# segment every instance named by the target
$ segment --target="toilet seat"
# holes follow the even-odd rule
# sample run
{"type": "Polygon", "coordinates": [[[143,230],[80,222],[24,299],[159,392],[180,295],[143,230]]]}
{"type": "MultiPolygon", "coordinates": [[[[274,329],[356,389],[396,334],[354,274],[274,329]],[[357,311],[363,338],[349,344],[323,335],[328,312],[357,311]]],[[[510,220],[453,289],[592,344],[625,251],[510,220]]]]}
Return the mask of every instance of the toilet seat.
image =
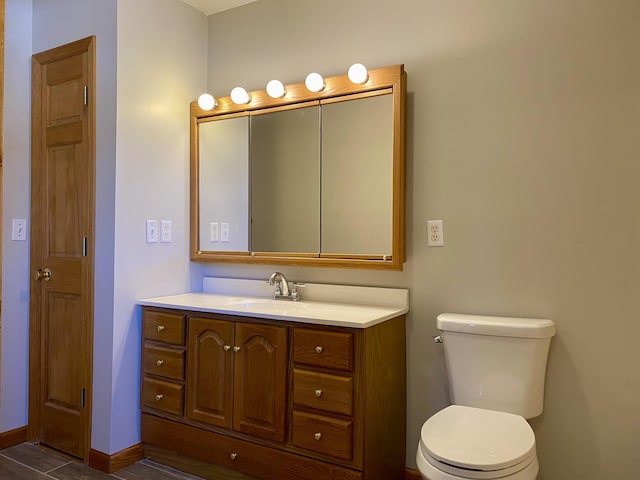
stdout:
{"type": "Polygon", "coordinates": [[[535,437],[531,428],[523,417],[507,413],[456,405],[452,405],[440,411],[426,421],[422,428],[419,450],[427,462],[439,470],[459,477],[471,479],[487,479],[504,477],[523,470],[536,459],[535,437]]]}

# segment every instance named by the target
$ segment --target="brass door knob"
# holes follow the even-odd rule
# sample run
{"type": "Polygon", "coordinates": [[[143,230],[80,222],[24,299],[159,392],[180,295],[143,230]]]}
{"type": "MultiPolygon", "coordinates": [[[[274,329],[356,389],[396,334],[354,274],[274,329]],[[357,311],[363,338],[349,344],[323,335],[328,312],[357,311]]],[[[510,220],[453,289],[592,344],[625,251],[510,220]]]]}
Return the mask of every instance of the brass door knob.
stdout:
{"type": "Polygon", "coordinates": [[[33,276],[35,281],[45,280],[43,281],[48,281],[51,279],[52,275],[50,269],[46,268],[42,269],[39,269],[35,271],[33,276]]]}

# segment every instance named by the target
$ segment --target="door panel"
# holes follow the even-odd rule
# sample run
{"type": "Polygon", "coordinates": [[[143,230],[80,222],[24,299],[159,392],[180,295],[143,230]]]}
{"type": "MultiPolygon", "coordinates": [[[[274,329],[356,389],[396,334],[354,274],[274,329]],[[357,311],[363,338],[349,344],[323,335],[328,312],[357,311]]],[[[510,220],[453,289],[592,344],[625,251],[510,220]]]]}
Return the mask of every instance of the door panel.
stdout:
{"type": "Polygon", "coordinates": [[[94,137],[95,133],[94,103],[85,94],[85,86],[93,91],[94,38],[92,37],[33,56],[32,138],[31,267],[34,274],[31,286],[30,333],[30,377],[29,438],[80,458],[88,458],[89,447],[93,332],[93,250],[95,171],[94,137]]]}
{"type": "Polygon", "coordinates": [[[232,381],[233,363],[231,346],[233,345],[233,322],[208,319],[190,318],[188,330],[188,380],[187,401],[187,416],[191,419],[226,428],[232,428],[232,381]]]}
{"type": "Polygon", "coordinates": [[[287,346],[287,328],[283,327],[245,323],[237,323],[236,328],[236,344],[239,348],[236,354],[234,380],[234,429],[246,433],[271,440],[284,441],[286,428],[287,346]]]}

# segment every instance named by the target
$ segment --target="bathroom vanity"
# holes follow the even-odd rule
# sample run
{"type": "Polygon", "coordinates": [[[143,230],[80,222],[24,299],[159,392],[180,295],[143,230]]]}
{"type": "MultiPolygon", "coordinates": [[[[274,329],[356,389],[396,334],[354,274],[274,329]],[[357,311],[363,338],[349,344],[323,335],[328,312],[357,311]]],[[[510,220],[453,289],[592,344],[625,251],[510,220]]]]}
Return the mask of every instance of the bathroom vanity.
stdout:
{"type": "MultiPolygon", "coordinates": [[[[408,291],[400,289],[307,285],[303,302],[278,301],[265,296],[231,294],[226,281],[212,278],[208,290],[216,291],[142,300],[141,438],[148,456],[162,462],[163,454],[183,457],[207,463],[222,478],[253,478],[277,480],[398,479],[404,478],[406,404],[404,315],[407,311],[408,291]],[[357,304],[344,303],[347,297],[357,304]]],[[[264,294],[264,281],[233,280],[256,288],[264,294]]]]}

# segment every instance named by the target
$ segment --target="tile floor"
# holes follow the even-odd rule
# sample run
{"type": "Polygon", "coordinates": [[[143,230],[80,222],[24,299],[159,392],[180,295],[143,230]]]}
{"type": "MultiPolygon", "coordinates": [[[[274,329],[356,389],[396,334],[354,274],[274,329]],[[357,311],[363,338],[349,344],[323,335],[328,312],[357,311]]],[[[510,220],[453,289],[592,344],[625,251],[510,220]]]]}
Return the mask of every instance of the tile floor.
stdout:
{"type": "Polygon", "coordinates": [[[147,460],[143,460],[122,469],[110,475],[91,468],[84,464],[73,461],[50,450],[27,443],[23,443],[0,451],[0,480],[47,480],[51,479],[64,480],[108,480],[112,479],[129,480],[200,480],[200,478],[162,466],[147,460]]]}

